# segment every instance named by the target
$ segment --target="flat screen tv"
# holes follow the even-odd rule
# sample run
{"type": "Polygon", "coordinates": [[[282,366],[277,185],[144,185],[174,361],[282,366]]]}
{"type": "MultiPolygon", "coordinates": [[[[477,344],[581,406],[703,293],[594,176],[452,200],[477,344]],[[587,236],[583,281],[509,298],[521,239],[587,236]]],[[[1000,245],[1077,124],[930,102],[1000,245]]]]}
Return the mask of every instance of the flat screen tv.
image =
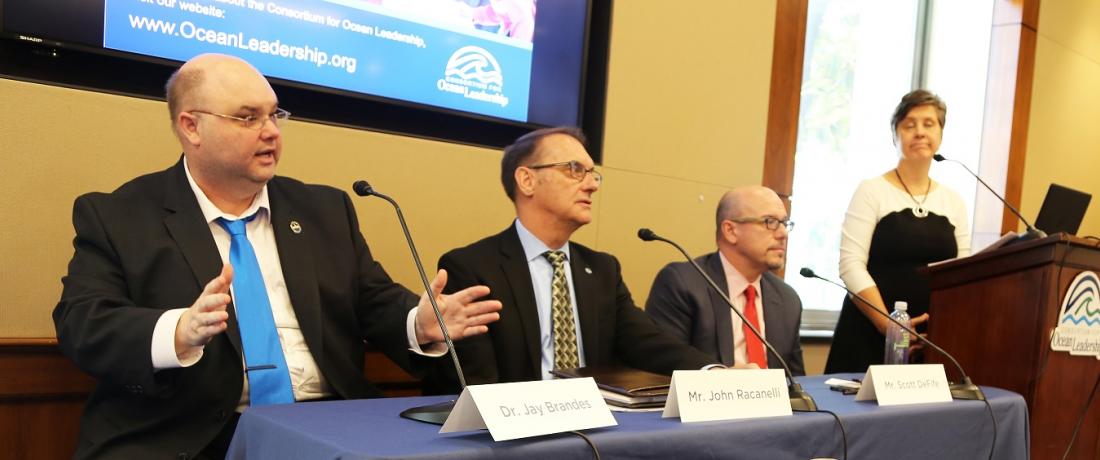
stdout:
{"type": "Polygon", "coordinates": [[[494,147],[505,145],[523,132],[543,126],[569,125],[582,127],[590,137],[590,147],[597,155],[602,139],[611,2],[596,0],[0,0],[0,73],[6,77],[153,98],[163,97],[163,82],[179,63],[203,52],[234,54],[252,63],[274,83],[283,107],[294,112],[295,118],[494,147]]]}

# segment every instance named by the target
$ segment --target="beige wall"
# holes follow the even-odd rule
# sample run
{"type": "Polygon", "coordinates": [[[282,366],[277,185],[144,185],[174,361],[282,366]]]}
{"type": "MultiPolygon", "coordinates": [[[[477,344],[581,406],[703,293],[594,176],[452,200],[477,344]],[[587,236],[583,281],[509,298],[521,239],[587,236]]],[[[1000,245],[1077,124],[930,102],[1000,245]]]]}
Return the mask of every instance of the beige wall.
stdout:
{"type": "Polygon", "coordinates": [[[686,246],[696,256],[714,249],[714,214],[718,199],[723,191],[738,184],[760,183],[762,176],[775,9],[775,1],[731,2],[709,2],[706,16],[694,8],[669,8],[654,0],[617,2],[614,16],[605,145],[605,179],[594,242],[597,248],[617,255],[623,263],[624,276],[639,304],[643,304],[655,273],[667,262],[682,258],[673,248],[657,243],[644,243],[635,237],[638,227],[647,227],[686,246]]]}
{"type": "MultiPolygon", "coordinates": [[[[761,181],[775,1],[711,2],[706,16],[691,8],[668,8],[655,0],[617,1],[614,14],[605,145],[605,185],[597,196],[596,221],[575,235],[578,241],[618,255],[638,303],[643,302],[658,267],[679,257],[670,247],[644,245],[633,236],[639,226],[648,226],[699,253],[713,248],[712,214],[720,192],[733,185],[761,181]]],[[[53,337],[50,313],[60,294],[60,280],[72,251],[71,203],[76,196],[87,191],[110,191],[133,176],[169,167],[179,154],[161,102],[0,79],[0,173],[0,209],[5,213],[0,222],[0,337],[53,337]]],[[[280,174],[348,189],[353,181],[362,177],[401,202],[426,265],[431,267],[443,252],[503,229],[510,221],[513,212],[498,183],[499,151],[314,124],[290,122],[284,130],[285,148],[280,174]]],[[[378,200],[356,200],[362,226],[376,256],[397,280],[413,287],[418,280],[391,208],[378,200]]]]}
{"type": "MultiPolygon", "coordinates": [[[[637,303],[643,303],[657,268],[678,256],[667,246],[641,243],[632,235],[642,225],[679,241],[698,255],[712,248],[712,212],[718,196],[728,186],[761,181],[775,2],[714,2],[712,14],[698,16],[687,9],[661,9],[655,0],[618,1],[614,15],[605,150],[605,185],[597,197],[596,221],[578,233],[576,240],[619,255],[637,303]],[[669,33],[668,24],[693,24],[669,33]]],[[[80,192],[112,190],[132,176],[170,166],[179,151],[168,129],[163,103],[0,79],[0,199],[0,267],[0,337],[53,337],[50,313],[60,293],[60,280],[71,252],[71,202],[80,192]]],[[[430,267],[442,252],[497,231],[507,225],[512,211],[497,182],[499,151],[306,123],[290,122],[285,131],[286,151],[280,173],[347,189],[352,181],[363,177],[402,202],[425,263],[430,267]],[[431,180],[418,182],[410,172],[416,170],[431,180]]],[[[1049,182],[1058,182],[1096,195],[1079,235],[1100,235],[1100,129],[1095,129],[1100,113],[1100,4],[1090,0],[1064,0],[1042,2],[1022,207],[1023,214],[1034,218],[1049,182]]],[[[357,200],[362,225],[374,252],[397,280],[413,287],[417,279],[392,211],[378,200],[357,200]]],[[[820,374],[827,345],[806,344],[807,371],[820,374]]]]}
{"type": "Polygon", "coordinates": [[[1093,198],[1078,235],[1100,235],[1100,109],[1100,3],[1094,0],[1042,1],[1040,10],[1032,102],[1021,208],[1021,213],[1030,218],[1036,217],[1049,184],[1054,182],[1092,194],[1093,198]]]}

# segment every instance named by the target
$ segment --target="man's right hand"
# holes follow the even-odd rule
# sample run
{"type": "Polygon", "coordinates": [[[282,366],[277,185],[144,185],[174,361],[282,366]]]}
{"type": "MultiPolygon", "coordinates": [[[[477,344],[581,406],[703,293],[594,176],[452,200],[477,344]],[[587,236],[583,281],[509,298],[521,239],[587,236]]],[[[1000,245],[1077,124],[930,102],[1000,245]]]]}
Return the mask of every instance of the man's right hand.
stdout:
{"type": "Polygon", "coordinates": [[[178,358],[183,361],[200,353],[204,345],[208,343],[214,336],[226,330],[227,326],[228,315],[226,308],[231,299],[229,293],[233,275],[233,270],[229,264],[225,264],[220,274],[206,285],[203,291],[193,304],[181,315],[176,325],[175,338],[175,350],[178,358]]]}

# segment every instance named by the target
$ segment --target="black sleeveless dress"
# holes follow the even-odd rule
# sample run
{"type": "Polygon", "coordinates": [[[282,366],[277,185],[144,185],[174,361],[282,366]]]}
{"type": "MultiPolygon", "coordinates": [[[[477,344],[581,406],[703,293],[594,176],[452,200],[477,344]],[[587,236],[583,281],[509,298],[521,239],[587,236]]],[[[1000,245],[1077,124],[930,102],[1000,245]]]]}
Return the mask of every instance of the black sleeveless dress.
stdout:
{"type": "MultiPolygon", "coordinates": [[[[958,250],[954,226],[947,217],[930,212],[923,219],[914,215],[910,207],[886,215],[876,223],[869,250],[867,269],[879,289],[888,311],[893,312],[895,301],[907,301],[910,318],[928,312],[930,292],[926,277],[919,275],[917,269],[931,263],[956,257],[958,250]]],[[[836,327],[825,369],[825,374],[843,372],[865,372],[869,365],[883,363],[885,337],[846,295],[836,327]]]]}

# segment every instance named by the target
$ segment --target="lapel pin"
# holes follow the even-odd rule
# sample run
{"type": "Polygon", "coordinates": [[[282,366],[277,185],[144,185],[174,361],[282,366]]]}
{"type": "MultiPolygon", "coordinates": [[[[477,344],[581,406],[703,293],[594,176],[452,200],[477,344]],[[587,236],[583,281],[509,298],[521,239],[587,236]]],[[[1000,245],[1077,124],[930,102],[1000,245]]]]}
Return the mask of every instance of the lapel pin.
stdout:
{"type": "Polygon", "coordinates": [[[296,234],[300,234],[302,230],[301,225],[296,221],[291,221],[290,224],[290,228],[292,232],[296,234]]]}
{"type": "Polygon", "coordinates": [[[584,269],[587,274],[591,274],[593,273],[591,269],[592,268],[586,267],[584,269]]]}

